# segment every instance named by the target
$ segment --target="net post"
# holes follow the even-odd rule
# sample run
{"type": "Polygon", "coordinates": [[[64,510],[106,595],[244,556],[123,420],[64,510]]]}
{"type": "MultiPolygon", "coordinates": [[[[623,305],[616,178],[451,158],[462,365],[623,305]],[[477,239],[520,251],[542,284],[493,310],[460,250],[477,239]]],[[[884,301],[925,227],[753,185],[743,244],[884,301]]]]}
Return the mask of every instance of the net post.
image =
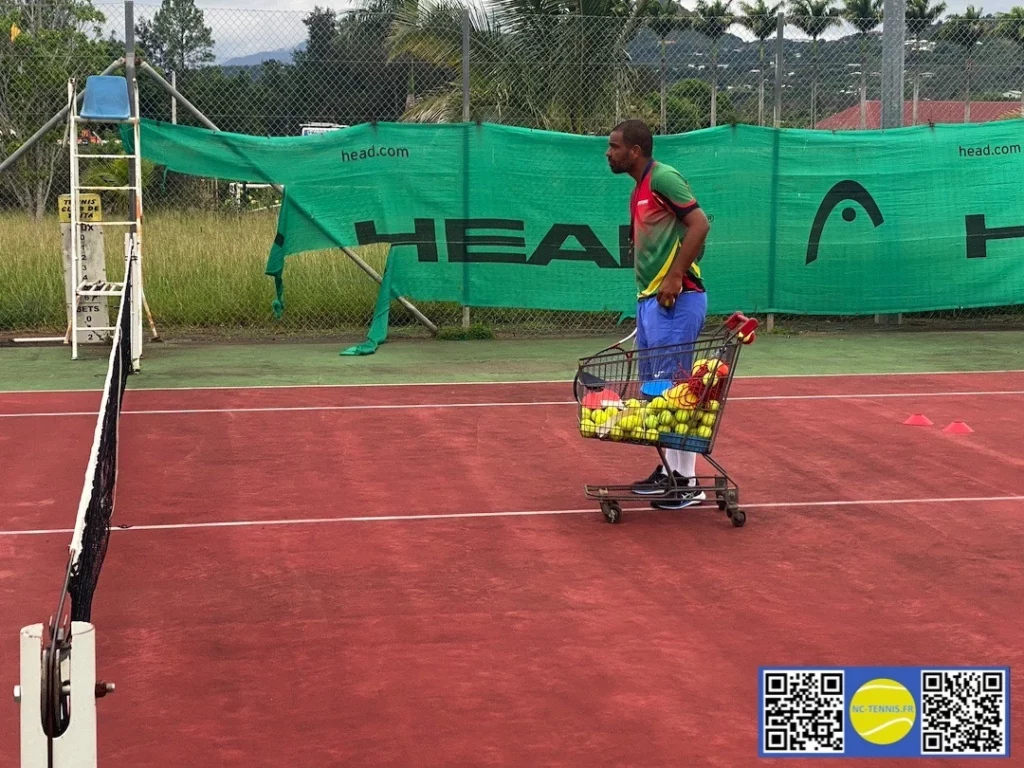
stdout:
{"type": "Polygon", "coordinates": [[[125,265],[126,271],[130,271],[131,287],[129,294],[130,327],[131,331],[130,343],[131,371],[138,372],[141,367],[141,361],[143,337],[142,330],[142,296],[138,244],[133,235],[125,233],[125,265]]]}
{"type": "Polygon", "coordinates": [[[20,634],[20,685],[15,690],[15,697],[20,709],[20,736],[21,766],[25,768],[35,765],[47,765],[47,742],[41,723],[41,679],[42,671],[41,658],[43,627],[41,623],[23,627],[20,634]]]}
{"type": "Polygon", "coordinates": [[[140,371],[142,348],[142,307],[143,289],[141,275],[141,228],[137,223],[142,217],[142,189],[139,98],[136,72],[135,45],[134,0],[124,0],[125,26],[125,65],[127,85],[129,90],[129,106],[133,132],[134,152],[129,164],[129,183],[132,187],[129,196],[129,219],[132,223],[125,238],[125,286],[131,279],[130,304],[130,371],[135,372],[140,371]]]}
{"type": "MultiPolygon", "coordinates": [[[[95,644],[95,628],[88,622],[72,622],[72,649],[68,659],[62,666],[62,678],[70,681],[70,717],[67,730],[53,741],[53,765],[62,768],[97,768],[96,670],[95,644]]],[[[43,730],[41,701],[42,685],[42,667],[41,656],[44,639],[44,628],[40,623],[21,628],[21,677],[17,696],[20,706],[21,768],[35,768],[49,765],[49,742],[43,730]]]]}

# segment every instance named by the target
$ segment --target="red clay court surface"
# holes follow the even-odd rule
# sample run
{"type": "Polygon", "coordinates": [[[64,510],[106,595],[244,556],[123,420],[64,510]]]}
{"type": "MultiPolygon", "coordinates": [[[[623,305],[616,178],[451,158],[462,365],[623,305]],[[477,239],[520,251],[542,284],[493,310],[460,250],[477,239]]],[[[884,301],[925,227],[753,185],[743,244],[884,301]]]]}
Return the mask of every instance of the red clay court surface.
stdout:
{"type": "MultiPolygon", "coordinates": [[[[131,391],[124,398],[116,524],[94,604],[99,674],[118,690],[98,704],[101,766],[737,766],[805,762],[758,760],[758,667],[859,665],[1020,666],[1024,657],[1024,440],[1018,415],[1024,405],[1024,372],[736,380],[714,455],[736,477],[748,524],[737,530],[717,508],[663,513],[628,503],[622,524],[610,526],[581,490],[587,482],[627,482],[650,473],[655,451],[580,438],[568,383],[131,391]],[[900,424],[918,411],[936,423],[927,429],[900,424]],[[954,419],[976,430],[962,437],[941,432],[954,419]]],[[[0,605],[0,666],[5,687],[18,682],[18,631],[54,611],[93,432],[100,393],[0,393],[0,605]]],[[[18,765],[18,710],[8,690],[0,709],[0,767],[18,765]]],[[[1011,681],[1011,754],[1022,754],[1023,685],[1011,681]]],[[[939,759],[916,763],[946,766],[975,762],[939,759]]]]}

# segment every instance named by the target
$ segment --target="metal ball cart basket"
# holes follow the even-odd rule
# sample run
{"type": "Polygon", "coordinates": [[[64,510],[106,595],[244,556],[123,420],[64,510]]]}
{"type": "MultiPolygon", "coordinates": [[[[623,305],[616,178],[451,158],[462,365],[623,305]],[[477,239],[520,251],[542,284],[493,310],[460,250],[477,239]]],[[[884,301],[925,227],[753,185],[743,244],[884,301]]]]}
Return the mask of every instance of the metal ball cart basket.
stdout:
{"type": "MultiPolygon", "coordinates": [[[[665,467],[665,449],[677,449],[701,454],[717,473],[712,476],[697,476],[697,481],[709,501],[698,506],[717,504],[737,528],[745,524],[746,515],[739,507],[739,487],[711,455],[724,414],[741,347],[752,342],[759,322],[736,312],[717,328],[701,334],[695,342],[644,349],[627,349],[623,347],[636,333],[592,356],[581,359],[573,383],[581,437],[656,448],[665,467]]],[[[585,485],[586,498],[599,501],[601,509],[609,523],[621,521],[621,501],[645,499],[649,501],[668,496],[678,486],[672,485],[658,492],[635,493],[644,488],[633,485],[585,485]]]]}

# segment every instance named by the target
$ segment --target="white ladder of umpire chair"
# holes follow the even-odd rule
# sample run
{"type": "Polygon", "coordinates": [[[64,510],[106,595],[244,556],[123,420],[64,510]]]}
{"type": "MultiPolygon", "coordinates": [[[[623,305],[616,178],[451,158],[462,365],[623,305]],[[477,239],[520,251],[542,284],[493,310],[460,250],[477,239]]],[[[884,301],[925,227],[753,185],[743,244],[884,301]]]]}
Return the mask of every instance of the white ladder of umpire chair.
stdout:
{"type": "MultiPolygon", "coordinates": [[[[81,226],[112,227],[128,227],[124,237],[125,259],[132,269],[131,344],[131,366],[133,371],[139,371],[142,345],[141,225],[142,205],[140,132],[138,114],[138,90],[134,88],[135,102],[133,111],[127,78],[119,76],[89,76],[86,81],[81,113],[76,110],[77,100],[73,80],[68,82],[69,96],[71,195],[70,215],[71,223],[72,346],[72,359],[78,359],[78,309],[82,300],[92,301],[124,296],[125,281],[91,283],[80,279],[81,226]],[[81,154],[78,148],[79,126],[89,124],[130,124],[133,129],[133,152],[116,154],[81,154]],[[80,194],[84,192],[125,191],[134,202],[134,219],[81,222],[80,194]],[[80,162],[129,158],[134,167],[134,184],[123,186],[82,186],[80,182],[80,162]]],[[[115,327],[91,327],[91,330],[114,332],[115,327]]]]}

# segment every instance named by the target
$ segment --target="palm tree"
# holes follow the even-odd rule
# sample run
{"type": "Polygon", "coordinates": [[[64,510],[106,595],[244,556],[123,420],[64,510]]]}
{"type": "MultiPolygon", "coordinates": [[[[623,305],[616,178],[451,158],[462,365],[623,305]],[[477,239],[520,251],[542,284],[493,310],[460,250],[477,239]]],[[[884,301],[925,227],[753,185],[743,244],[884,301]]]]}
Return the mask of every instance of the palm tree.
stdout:
{"type": "Polygon", "coordinates": [[[791,17],[788,21],[812,38],[812,81],[811,104],[811,127],[815,129],[817,121],[818,40],[828,29],[841,23],[841,17],[839,11],[833,7],[835,0],[791,0],[790,11],[791,17]]]}
{"type": "Polygon", "coordinates": [[[930,0],[907,0],[905,13],[906,29],[913,41],[911,48],[911,69],[913,73],[913,109],[912,124],[917,125],[918,96],[921,76],[920,70],[921,42],[927,36],[946,9],[946,2],[940,2],[933,6],[930,0]]]}
{"type": "Polygon", "coordinates": [[[971,87],[971,79],[973,64],[973,52],[975,48],[988,33],[989,29],[983,21],[982,10],[971,5],[967,7],[964,13],[951,15],[940,27],[937,35],[938,39],[954,42],[964,47],[967,57],[965,71],[966,94],[964,119],[965,123],[970,121],[971,87]]]}
{"type": "Polygon", "coordinates": [[[867,34],[876,28],[882,21],[883,0],[845,0],[843,11],[843,16],[858,30],[860,39],[860,72],[861,76],[860,93],[860,129],[866,128],[867,77],[867,34]]]}
{"type": "MultiPolygon", "coordinates": [[[[1020,57],[1024,60],[1024,6],[1016,6],[1002,16],[994,32],[1001,37],[1008,39],[1017,44],[1020,57]]],[[[1021,111],[1020,116],[1024,119],[1024,87],[1022,87],[1021,96],[1021,111]]]]}
{"type": "Polygon", "coordinates": [[[647,12],[649,17],[647,24],[659,39],[660,51],[660,130],[663,135],[667,130],[667,111],[666,100],[667,78],[666,41],[673,32],[685,30],[692,26],[692,13],[681,6],[674,0],[668,0],[663,4],[656,1],[649,4],[647,12]]]}
{"type": "Polygon", "coordinates": [[[745,15],[738,18],[737,22],[753,33],[755,37],[759,42],[759,65],[758,69],[759,77],[758,124],[764,126],[764,87],[765,83],[764,70],[764,41],[776,33],[777,25],[777,15],[783,5],[781,1],[769,7],[764,0],[757,0],[753,3],[741,2],[740,7],[745,15]]]}
{"type": "Polygon", "coordinates": [[[719,43],[735,20],[731,8],[732,0],[697,0],[695,10],[695,17],[693,21],[693,28],[711,40],[712,46],[711,114],[709,123],[712,127],[716,125],[717,99],[717,60],[719,43]]]}
{"type": "MultiPolygon", "coordinates": [[[[451,75],[445,85],[417,101],[405,114],[403,119],[424,122],[458,121],[462,114],[462,21],[468,17],[470,62],[469,89],[472,119],[500,122],[513,118],[517,124],[578,133],[606,131],[622,111],[621,93],[630,93],[627,47],[641,28],[647,8],[646,0],[496,0],[485,10],[456,0],[403,0],[389,39],[389,56],[404,56],[447,69],[451,75]]],[[[635,105],[627,102],[626,108],[632,111],[635,105]]]]}

